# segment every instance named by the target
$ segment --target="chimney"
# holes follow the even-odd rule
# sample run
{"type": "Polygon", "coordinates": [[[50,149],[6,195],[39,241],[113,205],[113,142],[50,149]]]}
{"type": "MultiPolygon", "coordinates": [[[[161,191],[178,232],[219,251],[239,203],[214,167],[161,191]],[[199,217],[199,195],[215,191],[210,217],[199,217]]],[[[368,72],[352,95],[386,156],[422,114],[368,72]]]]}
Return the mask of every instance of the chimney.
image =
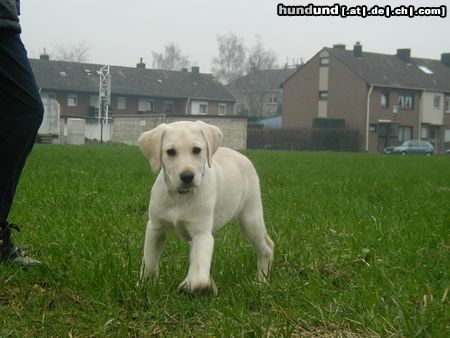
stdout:
{"type": "Polygon", "coordinates": [[[188,70],[188,69],[183,67],[181,70],[183,72],[187,72],[188,70]]]}
{"type": "Polygon", "coordinates": [[[441,54],[441,63],[445,65],[450,67],[450,53],[445,53],[441,54]]]}
{"type": "Polygon", "coordinates": [[[361,58],[362,56],[362,46],[359,41],[357,42],[356,43],[353,48],[353,55],[358,58],[361,58]]]}
{"type": "Polygon", "coordinates": [[[144,62],[143,64],[143,59],[141,56],[140,61],[140,63],[136,64],[136,68],[139,69],[144,69],[146,68],[146,64],[144,62]]]}
{"type": "Polygon", "coordinates": [[[40,56],[40,60],[44,60],[49,61],[50,57],[49,56],[46,52],[46,51],[45,47],[44,50],[42,54],[40,56]]]}
{"type": "Polygon", "coordinates": [[[411,49],[406,48],[404,49],[397,49],[397,56],[404,62],[408,64],[409,62],[410,64],[411,56],[411,49]]]}
{"type": "Polygon", "coordinates": [[[341,43],[333,45],[334,50],[335,49],[338,49],[345,50],[345,46],[346,48],[345,44],[342,44],[341,43]]]}
{"type": "Polygon", "coordinates": [[[192,69],[191,74],[192,72],[192,76],[198,76],[200,72],[200,68],[197,66],[193,66],[192,69]]]}

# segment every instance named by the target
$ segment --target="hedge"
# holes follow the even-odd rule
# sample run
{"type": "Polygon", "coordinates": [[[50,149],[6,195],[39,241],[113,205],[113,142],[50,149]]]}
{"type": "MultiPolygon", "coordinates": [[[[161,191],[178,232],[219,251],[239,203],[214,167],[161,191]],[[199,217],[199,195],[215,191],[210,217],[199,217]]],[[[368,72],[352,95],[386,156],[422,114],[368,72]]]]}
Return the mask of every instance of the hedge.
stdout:
{"type": "Polygon", "coordinates": [[[315,128],[309,129],[248,129],[247,142],[247,149],[269,149],[292,150],[315,151],[345,151],[356,152],[360,151],[361,137],[359,130],[349,129],[335,129],[327,128],[325,129],[315,128]]]}

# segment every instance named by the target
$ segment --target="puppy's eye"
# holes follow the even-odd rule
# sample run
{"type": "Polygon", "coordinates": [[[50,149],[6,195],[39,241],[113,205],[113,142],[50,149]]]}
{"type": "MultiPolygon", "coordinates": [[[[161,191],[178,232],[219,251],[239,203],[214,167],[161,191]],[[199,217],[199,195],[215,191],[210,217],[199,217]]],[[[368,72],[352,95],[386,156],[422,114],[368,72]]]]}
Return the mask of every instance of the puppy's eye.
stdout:
{"type": "Polygon", "coordinates": [[[193,150],[193,154],[196,155],[200,154],[201,152],[201,148],[197,147],[194,147],[193,150]]]}
{"type": "Polygon", "coordinates": [[[176,156],[176,150],[174,149],[168,149],[166,152],[169,157],[173,157],[176,156]]]}

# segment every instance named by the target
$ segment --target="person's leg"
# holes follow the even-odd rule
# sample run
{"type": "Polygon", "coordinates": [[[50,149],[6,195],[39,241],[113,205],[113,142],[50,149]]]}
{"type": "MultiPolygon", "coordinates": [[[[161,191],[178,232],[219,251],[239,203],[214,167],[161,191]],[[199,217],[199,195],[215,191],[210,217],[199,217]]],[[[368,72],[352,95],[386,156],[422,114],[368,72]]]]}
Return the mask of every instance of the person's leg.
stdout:
{"type": "Polygon", "coordinates": [[[0,33],[0,260],[4,260],[8,250],[18,251],[10,242],[10,235],[11,227],[8,222],[8,217],[12,204],[18,182],[27,157],[33,146],[43,115],[43,107],[38,88],[26,52],[19,35],[13,32],[5,31],[0,33]]]}

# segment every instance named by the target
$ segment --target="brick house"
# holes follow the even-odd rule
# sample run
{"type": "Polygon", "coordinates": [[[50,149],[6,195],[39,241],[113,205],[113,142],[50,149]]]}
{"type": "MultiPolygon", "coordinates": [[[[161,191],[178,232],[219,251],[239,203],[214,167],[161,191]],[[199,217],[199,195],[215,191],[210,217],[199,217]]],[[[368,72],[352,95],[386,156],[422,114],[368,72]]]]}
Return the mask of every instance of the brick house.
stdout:
{"type": "Polygon", "coordinates": [[[244,76],[237,79],[226,86],[227,90],[236,98],[236,115],[240,115],[257,118],[264,118],[277,116],[281,116],[282,104],[282,92],[280,85],[296,71],[296,68],[285,67],[280,69],[258,70],[253,70],[244,76]]]}
{"type": "MultiPolygon", "coordinates": [[[[141,59],[135,68],[131,67],[111,66],[111,96],[110,115],[115,116],[122,116],[142,114],[154,115],[158,114],[175,115],[232,115],[234,111],[235,99],[211,74],[200,73],[199,67],[192,67],[190,72],[186,69],[174,71],[147,69],[141,59]]],[[[61,109],[61,117],[71,117],[94,118],[98,115],[99,71],[103,65],[49,60],[48,55],[41,55],[40,59],[31,59],[30,61],[43,97],[50,97],[55,99],[59,102],[61,109]]]]}
{"type": "Polygon", "coordinates": [[[369,151],[381,151],[384,147],[398,144],[410,139],[422,139],[431,141],[435,146],[437,151],[441,152],[450,147],[450,53],[441,54],[441,60],[434,60],[411,57],[411,49],[398,49],[395,55],[364,52],[361,44],[357,43],[352,50],[347,50],[343,44],[336,45],[332,48],[324,48],[320,51],[300,69],[282,84],[283,92],[283,128],[303,128],[335,126],[360,130],[362,138],[360,148],[369,151]]]}

